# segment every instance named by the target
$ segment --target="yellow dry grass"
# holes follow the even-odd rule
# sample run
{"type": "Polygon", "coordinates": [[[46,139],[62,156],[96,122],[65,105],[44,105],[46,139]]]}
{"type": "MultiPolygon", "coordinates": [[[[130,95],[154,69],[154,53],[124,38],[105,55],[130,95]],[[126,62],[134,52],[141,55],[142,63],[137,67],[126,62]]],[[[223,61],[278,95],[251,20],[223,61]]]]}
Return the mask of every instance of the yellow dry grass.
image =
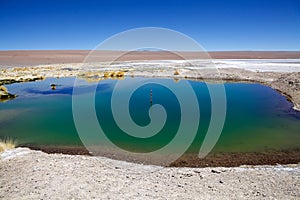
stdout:
{"type": "Polygon", "coordinates": [[[103,74],[104,78],[108,78],[110,76],[110,72],[104,72],[104,76],[103,74]]]}
{"type": "Polygon", "coordinates": [[[7,138],[8,139],[4,139],[0,140],[0,152],[2,152],[6,150],[15,148],[17,146],[17,142],[15,140],[7,138]]]}
{"type": "Polygon", "coordinates": [[[111,78],[120,77],[118,78],[123,77],[125,76],[125,72],[121,71],[117,72],[111,71],[110,72],[108,71],[106,72],[104,72],[103,77],[106,78],[111,78]]]}
{"type": "Polygon", "coordinates": [[[180,74],[178,70],[175,70],[174,75],[179,75],[180,74]]]}

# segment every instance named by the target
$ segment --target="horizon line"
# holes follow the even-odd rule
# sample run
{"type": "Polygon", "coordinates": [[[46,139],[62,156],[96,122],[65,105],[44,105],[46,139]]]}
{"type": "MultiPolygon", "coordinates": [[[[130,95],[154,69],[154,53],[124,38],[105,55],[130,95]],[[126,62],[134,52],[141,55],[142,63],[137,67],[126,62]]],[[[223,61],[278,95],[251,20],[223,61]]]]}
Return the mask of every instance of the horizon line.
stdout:
{"type": "Polygon", "coordinates": [[[102,50],[92,49],[18,49],[4,50],[0,49],[0,51],[4,52],[5,51],[119,51],[124,52],[128,51],[133,52],[300,52],[300,48],[299,50],[218,50],[200,51],[180,51],[174,50],[170,51],[166,50],[106,50],[100,49],[102,50]]]}

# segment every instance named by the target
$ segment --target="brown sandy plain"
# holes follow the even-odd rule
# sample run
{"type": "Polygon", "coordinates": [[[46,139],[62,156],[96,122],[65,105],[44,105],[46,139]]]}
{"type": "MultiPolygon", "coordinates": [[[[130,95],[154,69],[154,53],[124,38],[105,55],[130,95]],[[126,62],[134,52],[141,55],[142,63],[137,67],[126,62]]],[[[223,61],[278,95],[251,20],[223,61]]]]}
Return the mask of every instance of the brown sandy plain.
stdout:
{"type": "MultiPolygon", "coordinates": [[[[71,63],[79,63],[84,61],[85,57],[92,51],[88,50],[26,50],[22,51],[18,50],[19,51],[0,51],[0,66],[6,65],[15,66],[24,66],[35,65],[48,64],[71,63]]],[[[300,51],[217,51],[215,52],[208,52],[208,53],[212,59],[300,59],[300,51]]],[[[180,52],[154,51],[134,51],[127,53],[124,51],[101,51],[101,53],[97,53],[97,56],[95,62],[100,62],[109,61],[117,55],[125,53],[125,55],[120,58],[119,61],[142,60],[176,60],[181,59],[176,53],[180,52]]],[[[207,58],[207,54],[204,52],[181,52],[179,53],[186,59],[196,59],[207,58]]]]}

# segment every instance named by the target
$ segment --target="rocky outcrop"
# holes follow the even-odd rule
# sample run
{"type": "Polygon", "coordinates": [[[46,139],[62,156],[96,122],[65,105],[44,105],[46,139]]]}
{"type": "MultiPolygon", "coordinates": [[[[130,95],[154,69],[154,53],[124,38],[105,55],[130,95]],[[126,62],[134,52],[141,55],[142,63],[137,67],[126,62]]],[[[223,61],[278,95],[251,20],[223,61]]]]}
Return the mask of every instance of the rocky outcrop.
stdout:
{"type": "Polygon", "coordinates": [[[17,95],[9,93],[7,89],[7,88],[2,85],[0,85],[0,101],[4,101],[15,98],[17,95]]]}
{"type": "Polygon", "coordinates": [[[15,77],[11,78],[3,78],[1,79],[0,77],[0,85],[11,84],[13,83],[28,82],[40,80],[44,80],[46,78],[42,76],[33,76],[31,77],[21,77],[17,78],[19,77],[13,78],[15,77]]]}
{"type": "Polygon", "coordinates": [[[7,88],[2,85],[8,84],[24,82],[29,82],[33,81],[42,80],[46,78],[42,76],[26,76],[6,78],[4,77],[6,76],[2,77],[0,75],[0,102],[4,102],[10,99],[13,99],[17,97],[17,95],[16,94],[12,94],[7,91],[7,88]]]}
{"type": "Polygon", "coordinates": [[[294,109],[296,110],[300,110],[300,72],[296,73],[287,73],[283,75],[279,78],[273,82],[272,81],[271,87],[280,91],[294,104],[294,109]]]}
{"type": "Polygon", "coordinates": [[[56,90],[56,86],[58,86],[56,84],[52,84],[50,85],[52,90],[56,90]]]}

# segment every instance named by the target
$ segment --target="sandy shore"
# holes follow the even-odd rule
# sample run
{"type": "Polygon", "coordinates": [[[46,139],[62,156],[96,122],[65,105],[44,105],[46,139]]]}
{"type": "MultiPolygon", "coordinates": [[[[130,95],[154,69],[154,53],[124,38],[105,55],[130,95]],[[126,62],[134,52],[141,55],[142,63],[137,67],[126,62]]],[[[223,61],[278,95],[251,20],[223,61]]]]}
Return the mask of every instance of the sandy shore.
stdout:
{"type": "MultiPolygon", "coordinates": [[[[243,165],[268,165],[285,164],[300,163],[300,149],[289,149],[258,152],[224,152],[212,153],[208,154],[205,158],[199,158],[197,154],[185,154],[176,160],[171,163],[165,162],[160,159],[154,159],[154,157],[147,157],[147,160],[142,154],[140,158],[138,155],[124,154],[116,151],[112,148],[107,149],[101,148],[101,154],[99,151],[97,155],[109,158],[116,160],[121,160],[134,163],[142,164],[146,164],[170,167],[237,167],[243,165]]],[[[84,146],[62,146],[46,145],[28,144],[24,144],[18,147],[25,147],[34,150],[42,151],[51,154],[55,154],[80,155],[93,156],[84,146]]]]}
{"type": "Polygon", "coordinates": [[[213,168],[169,168],[147,165],[143,165],[113,160],[101,157],[76,156],[56,154],[47,154],[39,151],[35,151],[24,148],[19,148],[0,153],[0,198],[3,199],[142,199],[245,199],[300,199],[300,165],[254,166],[243,166],[235,168],[227,168],[223,167],[213,168]]]}

